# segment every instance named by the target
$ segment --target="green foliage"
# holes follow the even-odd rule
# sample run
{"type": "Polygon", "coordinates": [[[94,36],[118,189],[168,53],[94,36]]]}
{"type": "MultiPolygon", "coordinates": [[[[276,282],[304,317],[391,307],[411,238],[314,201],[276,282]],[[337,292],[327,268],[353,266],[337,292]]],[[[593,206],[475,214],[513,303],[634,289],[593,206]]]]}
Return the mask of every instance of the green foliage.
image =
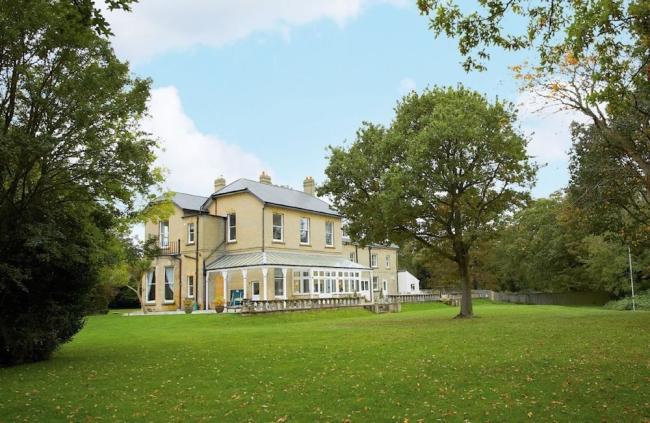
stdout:
{"type": "MultiPolygon", "coordinates": [[[[611,310],[617,310],[621,311],[626,310],[633,310],[632,297],[628,296],[626,297],[608,302],[604,307],[611,310]]],[[[650,291],[646,291],[644,292],[637,292],[635,296],[635,301],[634,301],[636,310],[645,310],[650,311],[650,291]]]]}
{"type": "Polygon", "coordinates": [[[633,223],[623,228],[630,238],[650,231],[650,144],[650,86],[649,89],[635,95],[635,107],[630,107],[608,118],[608,130],[604,130],[595,124],[573,124],[573,143],[570,167],[571,175],[570,192],[577,203],[583,208],[593,210],[595,215],[603,217],[612,216],[619,216],[623,210],[633,223]]]}
{"type": "MultiPolygon", "coordinates": [[[[109,260],[113,241],[136,215],[136,198],[148,198],[151,186],[160,182],[160,173],[153,168],[155,142],[139,129],[139,120],[145,112],[151,82],[131,77],[127,65],[116,58],[107,39],[107,25],[92,1],[4,0],[0,5],[0,366],[47,358],[60,343],[69,340],[81,327],[91,291],[96,299],[102,296],[102,273],[106,266],[117,266],[109,260]]],[[[130,0],[112,0],[109,7],[128,8],[130,0]]]]}
{"type": "MultiPolygon", "coordinates": [[[[553,292],[576,291],[604,291],[617,295],[630,292],[627,240],[623,232],[613,233],[607,229],[625,226],[620,216],[616,220],[612,214],[605,220],[610,226],[603,225],[602,221],[594,220],[591,210],[576,207],[569,197],[556,193],[549,198],[535,200],[525,209],[518,212],[495,239],[492,248],[495,252],[494,259],[489,264],[497,278],[501,289],[512,291],[542,291],[553,292]]],[[[645,285],[650,276],[650,257],[648,244],[633,245],[634,275],[640,288],[645,285]]]]}
{"type": "Polygon", "coordinates": [[[457,309],[437,303],[404,305],[402,313],[375,315],[362,310],[340,310],[245,317],[225,314],[124,317],[120,315],[91,316],[83,331],[45,363],[0,369],[0,421],[212,421],[225,422],[264,421],[309,422],[313,421],[352,422],[482,421],[509,422],[545,420],[556,421],[642,421],[650,412],[650,406],[639,399],[647,396],[647,382],[650,372],[647,363],[650,317],[649,312],[621,313],[593,307],[529,306],[475,301],[475,309],[480,318],[469,320],[451,319],[457,309]]]}
{"type": "Polygon", "coordinates": [[[413,92],[397,104],[395,117],[389,129],[366,122],[357,132],[357,139],[349,148],[330,147],[330,161],[326,170],[327,179],[318,194],[331,196],[335,207],[347,218],[346,231],[354,239],[362,243],[391,241],[400,244],[410,240],[433,252],[457,263],[464,296],[461,315],[471,315],[471,301],[469,297],[469,283],[470,249],[480,238],[495,230],[504,215],[525,203],[537,169],[526,154],[526,141],[514,127],[515,115],[510,104],[498,101],[491,103],[479,93],[461,87],[429,89],[420,94],[413,92]]]}
{"type": "Polygon", "coordinates": [[[564,0],[544,0],[533,2],[514,0],[475,1],[468,4],[455,1],[435,0],[416,0],[421,13],[430,17],[430,27],[436,34],[458,39],[458,49],[465,58],[464,66],[466,70],[475,69],[483,70],[490,57],[489,48],[496,47],[512,51],[530,49],[537,50],[540,64],[549,70],[562,61],[568,51],[578,60],[591,55],[597,55],[601,70],[596,81],[604,81],[612,87],[622,85],[628,75],[644,71],[644,62],[636,59],[647,52],[650,45],[650,7],[645,0],[620,1],[600,0],[587,2],[564,0]],[[508,25],[515,31],[507,31],[503,25],[504,19],[521,25],[508,25]]]}

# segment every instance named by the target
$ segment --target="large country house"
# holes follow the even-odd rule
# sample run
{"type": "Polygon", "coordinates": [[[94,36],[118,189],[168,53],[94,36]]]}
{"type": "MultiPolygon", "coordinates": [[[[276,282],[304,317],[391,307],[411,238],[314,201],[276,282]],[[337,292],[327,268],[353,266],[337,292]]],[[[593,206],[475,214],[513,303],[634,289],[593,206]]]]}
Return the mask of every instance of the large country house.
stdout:
{"type": "Polygon", "coordinates": [[[229,307],[238,305],[245,299],[261,301],[283,299],[329,298],[359,296],[370,302],[387,295],[397,293],[397,246],[372,245],[362,248],[343,235],[341,216],[325,202],[315,196],[313,177],[304,179],[303,191],[273,185],[269,176],[263,172],[258,182],[246,179],[239,179],[227,185],[223,178],[215,179],[213,194],[208,197],[177,193],[173,196],[174,212],[167,220],[146,223],[145,237],[157,237],[159,252],[143,282],[144,306],[150,311],[168,311],[180,309],[189,297],[203,310],[212,309],[216,298],[223,298],[229,307]]]}

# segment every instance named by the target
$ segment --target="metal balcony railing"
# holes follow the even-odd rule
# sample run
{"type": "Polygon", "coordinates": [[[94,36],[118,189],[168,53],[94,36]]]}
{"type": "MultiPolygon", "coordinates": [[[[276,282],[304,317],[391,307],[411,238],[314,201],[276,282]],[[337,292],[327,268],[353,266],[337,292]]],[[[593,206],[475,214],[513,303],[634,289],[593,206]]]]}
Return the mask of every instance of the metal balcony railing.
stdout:
{"type": "Polygon", "coordinates": [[[159,245],[157,251],[157,255],[162,256],[171,256],[180,255],[181,244],[181,240],[179,239],[175,242],[169,242],[168,245],[164,246],[159,245]]]}

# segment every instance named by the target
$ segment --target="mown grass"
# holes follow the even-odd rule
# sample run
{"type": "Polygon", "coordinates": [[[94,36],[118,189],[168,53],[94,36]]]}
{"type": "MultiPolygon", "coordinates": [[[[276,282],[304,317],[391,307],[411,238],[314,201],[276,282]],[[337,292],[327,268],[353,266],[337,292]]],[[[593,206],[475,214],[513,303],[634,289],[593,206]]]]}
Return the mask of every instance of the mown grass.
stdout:
{"type": "Polygon", "coordinates": [[[452,319],[458,310],[439,304],[408,305],[400,314],[374,315],[362,310],[349,310],[246,317],[230,315],[190,315],[127,317],[115,314],[91,317],[82,332],[49,361],[0,370],[0,421],[373,421],[540,421],[648,421],[650,410],[650,312],[614,312],[597,308],[511,305],[480,302],[474,309],[480,317],[469,320],[452,319]]]}

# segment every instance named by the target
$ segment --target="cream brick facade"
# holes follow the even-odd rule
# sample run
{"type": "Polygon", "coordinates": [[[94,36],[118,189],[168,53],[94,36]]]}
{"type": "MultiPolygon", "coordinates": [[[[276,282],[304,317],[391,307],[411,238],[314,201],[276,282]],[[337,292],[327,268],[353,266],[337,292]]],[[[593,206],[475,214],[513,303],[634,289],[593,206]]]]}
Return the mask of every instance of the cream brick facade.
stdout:
{"type": "MultiPolygon", "coordinates": [[[[363,296],[370,302],[381,296],[397,292],[397,249],[392,247],[372,246],[363,249],[344,240],[341,217],[325,203],[313,196],[313,179],[309,178],[305,181],[305,192],[271,185],[269,175],[262,175],[261,182],[238,180],[227,186],[222,179],[215,180],[215,193],[206,198],[182,194],[174,195],[174,212],[163,224],[168,225],[169,246],[161,245],[161,255],[153,261],[150,274],[146,275],[143,282],[143,299],[152,299],[144,305],[150,311],[176,310],[183,307],[183,301],[189,297],[202,309],[209,309],[216,298],[224,297],[226,302],[242,295],[247,299],[260,300],[303,298],[324,298],[350,295],[363,296]],[[229,238],[229,215],[234,215],[234,239],[229,238]],[[301,230],[306,228],[308,222],[308,242],[301,239],[301,230]],[[370,268],[372,254],[377,254],[378,267],[370,268]],[[150,291],[153,284],[148,281],[155,275],[155,295],[150,291]],[[193,225],[194,243],[189,238],[189,225],[193,225]],[[377,280],[377,289],[371,289],[373,277],[377,280]],[[350,253],[354,251],[354,260],[350,260],[350,253]]],[[[148,222],[145,226],[146,237],[161,236],[161,222],[148,222]]]]}

